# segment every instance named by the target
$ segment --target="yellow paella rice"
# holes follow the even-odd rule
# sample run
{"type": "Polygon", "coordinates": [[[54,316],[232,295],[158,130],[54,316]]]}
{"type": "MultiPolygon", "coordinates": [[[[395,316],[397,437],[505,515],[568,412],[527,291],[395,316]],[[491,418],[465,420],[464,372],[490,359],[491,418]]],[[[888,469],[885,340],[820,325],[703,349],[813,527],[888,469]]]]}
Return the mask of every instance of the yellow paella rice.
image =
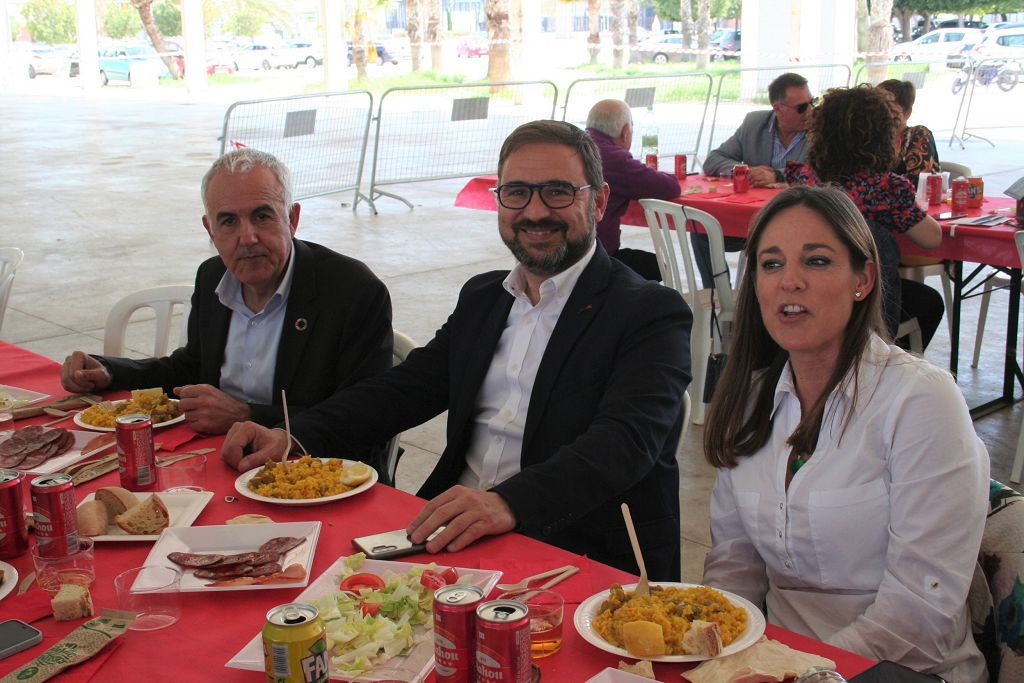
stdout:
{"type": "Polygon", "coordinates": [[[719,591],[708,587],[677,588],[652,586],[650,596],[637,596],[631,592],[626,592],[617,584],[612,586],[611,593],[601,606],[598,614],[592,621],[593,628],[605,640],[619,647],[624,647],[620,631],[623,624],[635,621],[651,621],[662,626],[668,654],[685,654],[682,643],[684,636],[692,621],[699,620],[717,623],[720,627],[723,646],[727,646],[737,639],[746,629],[748,616],[745,610],[735,606],[719,591]]]}
{"type": "Polygon", "coordinates": [[[304,456],[295,460],[288,460],[287,472],[280,462],[267,462],[247,483],[248,488],[256,494],[268,497],[287,499],[300,499],[317,498],[341,494],[357,487],[340,483],[345,469],[342,459],[330,459],[325,462],[309,456],[304,456]]]}
{"type": "Polygon", "coordinates": [[[94,426],[114,428],[117,416],[139,413],[149,414],[154,424],[159,424],[175,418],[181,414],[177,400],[172,399],[161,393],[158,397],[146,396],[130,399],[114,404],[107,402],[92,405],[81,413],[81,419],[86,423],[94,426]]]}

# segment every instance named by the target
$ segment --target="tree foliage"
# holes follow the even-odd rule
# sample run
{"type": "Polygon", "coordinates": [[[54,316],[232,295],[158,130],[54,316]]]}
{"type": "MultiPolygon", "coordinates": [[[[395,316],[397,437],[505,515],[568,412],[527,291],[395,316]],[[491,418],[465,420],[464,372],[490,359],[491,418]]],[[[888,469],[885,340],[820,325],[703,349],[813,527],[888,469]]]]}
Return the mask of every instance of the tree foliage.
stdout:
{"type": "Polygon", "coordinates": [[[161,2],[153,5],[153,12],[154,20],[162,35],[171,36],[178,36],[182,35],[182,24],[180,8],[169,2],[161,2]]]}
{"type": "Polygon", "coordinates": [[[111,3],[107,5],[103,21],[104,30],[107,36],[115,40],[120,40],[134,36],[142,30],[142,24],[137,11],[129,5],[111,3]]]}
{"type": "Polygon", "coordinates": [[[226,26],[229,32],[237,36],[244,36],[253,38],[261,33],[263,25],[266,20],[266,16],[251,10],[241,10],[233,13],[229,18],[226,26]]]}
{"type": "Polygon", "coordinates": [[[74,7],[65,0],[29,0],[22,6],[22,14],[25,19],[26,25],[34,41],[50,44],[60,44],[73,42],[77,39],[76,26],[76,13],[74,7]]]}

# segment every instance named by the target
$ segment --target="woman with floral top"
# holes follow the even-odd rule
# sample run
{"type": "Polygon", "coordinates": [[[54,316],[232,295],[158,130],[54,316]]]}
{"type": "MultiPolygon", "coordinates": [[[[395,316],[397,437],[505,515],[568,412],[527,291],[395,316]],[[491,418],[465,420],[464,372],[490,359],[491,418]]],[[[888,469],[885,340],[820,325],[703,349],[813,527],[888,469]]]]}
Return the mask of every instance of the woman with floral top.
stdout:
{"type": "Polygon", "coordinates": [[[879,83],[878,87],[890,93],[901,112],[903,121],[899,142],[900,151],[898,161],[893,171],[907,177],[916,188],[920,173],[940,173],[940,167],[935,140],[932,132],[924,125],[906,126],[911,115],[916,96],[916,90],[913,82],[891,79],[879,83]]]}

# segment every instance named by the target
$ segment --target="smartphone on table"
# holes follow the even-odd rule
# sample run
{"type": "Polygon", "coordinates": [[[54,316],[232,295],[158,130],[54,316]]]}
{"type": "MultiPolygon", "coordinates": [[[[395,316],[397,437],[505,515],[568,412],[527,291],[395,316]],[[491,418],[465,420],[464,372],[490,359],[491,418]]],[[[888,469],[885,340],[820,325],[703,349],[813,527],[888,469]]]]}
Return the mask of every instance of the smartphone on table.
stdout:
{"type": "Polygon", "coordinates": [[[369,559],[390,559],[425,551],[426,542],[432,539],[447,527],[441,526],[422,543],[413,544],[405,530],[401,529],[367,536],[354,538],[352,543],[359,548],[369,559]]]}
{"type": "Polygon", "coordinates": [[[0,622],[0,659],[6,658],[31,647],[41,642],[43,637],[42,632],[30,625],[18,619],[10,619],[0,622]]]}
{"type": "Polygon", "coordinates": [[[935,219],[941,221],[949,220],[966,217],[967,214],[963,213],[945,212],[934,215],[935,219]]]}

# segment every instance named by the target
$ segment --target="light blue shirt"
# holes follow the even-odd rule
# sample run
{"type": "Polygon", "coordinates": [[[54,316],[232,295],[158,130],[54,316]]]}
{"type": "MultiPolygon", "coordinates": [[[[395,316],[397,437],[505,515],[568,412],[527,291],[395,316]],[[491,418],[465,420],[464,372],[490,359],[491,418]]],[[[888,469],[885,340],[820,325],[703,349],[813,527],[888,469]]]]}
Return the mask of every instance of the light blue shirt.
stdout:
{"type": "Polygon", "coordinates": [[[806,135],[806,131],[800,131],[795,134],[788,146],[783,145],[777,133],[777,119],[773,118],[771,125],[771,131],[773,143],[773,148],[772,161],[771,165],[773,169],[784,169],[787,161],[802,161],[804,160],[793,154],[797,147],[799,142],[803,140],[806,135]]]}
{"type": "Polygon", "coordinates": [[[244,302],[241,283],[228,269],[222,277],[215,291],[220,302],[232,311],[220,377],[220,389],[237,400],[247,403],[273,405],[273,386],[276,361],[294,268],[295,252],[293,247],[286,271],[279,286],[262,311],[253,313],[244,302]]]}

